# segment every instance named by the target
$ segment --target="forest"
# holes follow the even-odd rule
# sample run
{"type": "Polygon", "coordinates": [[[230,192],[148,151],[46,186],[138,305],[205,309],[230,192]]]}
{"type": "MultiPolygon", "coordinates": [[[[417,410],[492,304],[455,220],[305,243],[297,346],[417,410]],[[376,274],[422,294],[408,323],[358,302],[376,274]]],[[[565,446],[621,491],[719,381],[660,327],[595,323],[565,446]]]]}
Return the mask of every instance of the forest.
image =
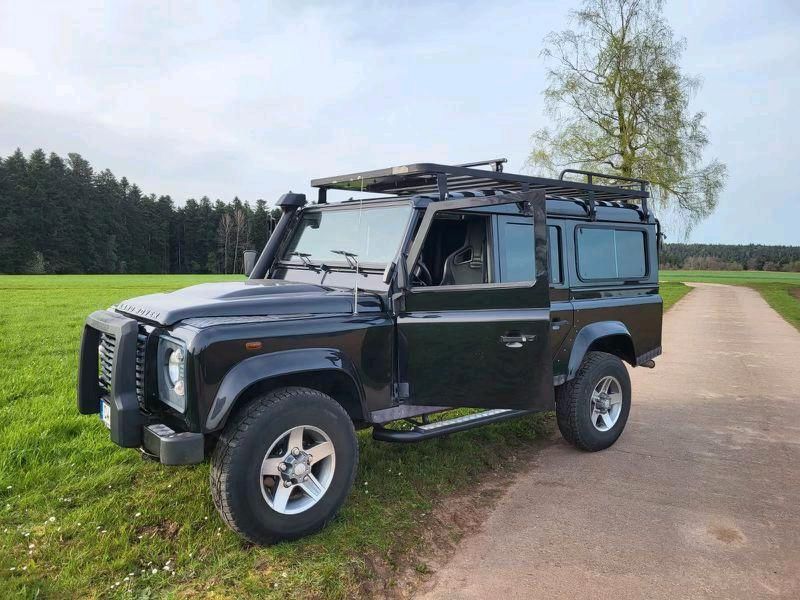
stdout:
{"type": "Polygon", "coordinates": [[[36,149],[27,159],[19,149],[11,155],[0,159],[0,273],[225,273],[242,272],[242,250],[263,248],[280,210],[269,208],[264,200],[255,200],[254,207],[236,197],[229,201],[190,198],[179,205],[168,195],[147,194],[125,177],[118,179],[107,169],[96,173],[89,162],[78,154],[71,153],[65,158],[36,149]]]}
{"type": "MultiPolygon", "coordinates": [[[[0,273],[93,273],[241,273],[243,249],[262,249],[280,213],[260,198],[251,204],[236,197],[229,201],[191,198],[178,204],[168,195],[147,194],[125,177],[118,179],[108,168],[96,173],[89,162],[78,154],[70,153],[66,158],[36,150],[27,157],[19,149],[8,157],[0,157],[0,273]]],[[[800,246],[692,244],[671,243],[664,246],[659,257],[663,269],[800,271],[800,246]]]]}
{"type": "Polygon", "coordinates": [[[744,245],[669,243],[663,245],[659,259],[661,269],[714,270],[726,270],[783,271],[800,272],[800,246],[750,244],[744,245]]]}

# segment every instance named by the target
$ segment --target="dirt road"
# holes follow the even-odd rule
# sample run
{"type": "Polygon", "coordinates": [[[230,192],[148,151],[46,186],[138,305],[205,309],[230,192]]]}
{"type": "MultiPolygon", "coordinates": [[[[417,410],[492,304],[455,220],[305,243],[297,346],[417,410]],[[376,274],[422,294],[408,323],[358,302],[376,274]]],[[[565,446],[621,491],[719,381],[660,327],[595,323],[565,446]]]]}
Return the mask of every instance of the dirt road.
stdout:
{"type": "Polygon", "coordinates": [[[664,317],[664,352],[655,370],[633,369],[634,400],[627,428],[614,448],[588,455],[559,442],[534,456],[535,468],[517,476],[480,531],[465,539],[449,563],[437,566],[435,577],[419,594],[425,598],[593,598],[800,598],[800,334],[772,311],[756,292],[739,286],[699,285],[664,317]]]}

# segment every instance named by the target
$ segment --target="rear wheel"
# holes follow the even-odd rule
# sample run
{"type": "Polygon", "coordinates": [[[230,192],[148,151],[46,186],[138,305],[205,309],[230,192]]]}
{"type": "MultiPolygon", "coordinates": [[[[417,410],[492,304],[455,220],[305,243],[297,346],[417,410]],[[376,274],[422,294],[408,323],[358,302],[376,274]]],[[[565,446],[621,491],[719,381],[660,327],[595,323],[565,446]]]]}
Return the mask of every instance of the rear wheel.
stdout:
{"type": "Polygon", "coordinates": [[[259,544],[269,544],[310,534],[321,528],[333,518],[349,493],[355,476],[358,454],[357,440],[351,420],[342,407],[330,397],[318,391],[305,388],[283,388],[257,398],[227,424],[212,455],[211,474],[212,497],[221,516],[232,529],[250,541],[259,544]]]}
{"type": "Polygon", "coordinates": [[[631,399],[631,385],[627,369],[618,357],[604,352],[589,352],[585,357],[574,379],[557,388],[556,407],[558,426],[564,438],[578,448],[589,451],[603,450],[614,444],[624,429],[630,409],[631,399]]]}

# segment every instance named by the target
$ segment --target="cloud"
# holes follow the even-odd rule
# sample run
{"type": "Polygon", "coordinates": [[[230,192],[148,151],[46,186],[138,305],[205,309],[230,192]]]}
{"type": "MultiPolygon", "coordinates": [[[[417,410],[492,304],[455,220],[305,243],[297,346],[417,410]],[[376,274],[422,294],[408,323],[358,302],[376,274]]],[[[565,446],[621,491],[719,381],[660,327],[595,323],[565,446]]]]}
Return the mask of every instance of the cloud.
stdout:
{"type": "MultiPolygon", "coordinates": [[[[546,32],[564,27],[567,7],[550,3],[414,2],[402,5],[372,2],[317,3],[79,2],[63,3],[4,3],[0,32],[0,157],[16,149],[82,153],[97,169],[109,168],[150,192],[171,194],[177,201],[200,196],[274,199],[286,190],[307,191],[310,178],[413,161],[466,161],[508,155],[510,170],[522,169],[533,131],[547,124],[542,112],[541,90],[545,87],[544,66],[538,55],[546,32]]],[[[713,4],[671,3],[666,6],[677,33],[688,37],[685,70],[703,75],[706,84],[693,104],[706,112],[713,144],[708,153],[727,162],[732,176],[722,203],[734,207],[764,188],[750,173],[774,172],[770,196],[800,200],[778,175],[791,171],[799,124],[791,116],[798,91],[798,17],[789,4],[780,9],[719,1],[713,4]]],[[[707,239],[741,238],[747,219],[723,208],[697,231],[707,239]]],[[[761,240],[785,240],[794,235],[779,224],[766,224],[753,231],[761,240]]]]}

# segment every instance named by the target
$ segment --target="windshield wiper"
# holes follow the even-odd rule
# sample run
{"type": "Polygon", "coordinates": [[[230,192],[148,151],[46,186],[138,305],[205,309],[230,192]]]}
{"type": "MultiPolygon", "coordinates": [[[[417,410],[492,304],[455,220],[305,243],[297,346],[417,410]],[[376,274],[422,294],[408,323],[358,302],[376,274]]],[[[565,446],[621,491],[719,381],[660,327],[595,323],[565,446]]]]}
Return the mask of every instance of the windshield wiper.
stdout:
{"type": "Polygon", "coordinates": [[[344,256],[351,268],[354,268],[355,278],[353,289],[354,294],[353,303],[353,314],[358,315],[358,298],[359,268],[358,255],[352,252],[345,250],[331,250],[332,253],[344,256]]]}
{"type": "Polygon", "coordinates": [[[330,269],[324,263],[320,263],[320,265],[316,265],[310,261],[311,253],[299,252],[296,251],[289,254],[292,256],[295,256],[299,258],[304,265],[310,269],[318,272],[318,271],[322,270],[327,271],[330,269]]]}
{"type": "Polygon", "coordinates": [[[313,268],[314,266],[309,259],[312,255],[310,253],[298,252],[293,252],[289,255],[298,257],[304,265],[308,266],[313,268]]]}
{"type": "Polygon", "coordinates": [[[357,271],[359,267],[357,254],[346,250],[331,250],[332,253],[344,256],[349,266],[357,271]]]}

